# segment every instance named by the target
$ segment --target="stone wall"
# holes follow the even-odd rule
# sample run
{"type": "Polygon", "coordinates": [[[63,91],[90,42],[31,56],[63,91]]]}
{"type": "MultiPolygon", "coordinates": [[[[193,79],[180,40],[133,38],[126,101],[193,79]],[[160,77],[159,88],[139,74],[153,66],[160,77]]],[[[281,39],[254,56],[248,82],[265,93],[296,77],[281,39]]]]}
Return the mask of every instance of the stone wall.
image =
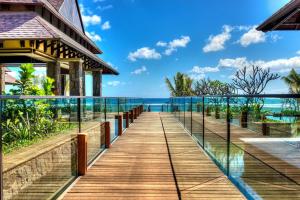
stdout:
{"type": "MultiPolygon", "coordinates": [[[[54,145],[52,149],[45,152],[42,152],[37,156],[27,161],[20,164],[15,167],[3,172],[3,179],[4,199],[13,199],[21,192],[25,190],[31,190],[27,188],[29,188],[34,184],[38,185],[39,180],[44,177],[49,176],[49,181],[54,185],[54,191],[56,186],[58,191],[62,185],[62,180],[67,180],[73,176],[76,176],[77,170],[77,142],[76,138],[72,138],[57,146],[54,145]]],[[[49,192],[44,186],[39,192],[39,187],[33,187],[36,193],[44,193],[50,195],[53,191],[53,187],[49,188],[49,192]]],[[[28,193],[27,191],[22,194],[22,199],[28,193]]]]}

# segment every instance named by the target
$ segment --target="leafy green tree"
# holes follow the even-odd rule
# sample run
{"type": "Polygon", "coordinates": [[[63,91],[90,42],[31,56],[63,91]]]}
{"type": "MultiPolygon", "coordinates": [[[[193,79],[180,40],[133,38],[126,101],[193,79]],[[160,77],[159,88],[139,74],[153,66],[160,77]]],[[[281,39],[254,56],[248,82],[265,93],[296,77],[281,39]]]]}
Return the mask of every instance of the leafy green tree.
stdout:
{"type": "Polygon", "coordinates": [[[45,95],[49,96],[53,95],[53,90],[54,86],[53,83],[54,85],[55,80],[49,77],[46,77],[42,82],[44,96],[45,95]]]}
{"type": "Polygon", "coordinates": [[[172,83],[167,77],[165,80],[165,81],[171,93],[171,96],[175,97],[186,96],[190,96],[194,95],[192,87],[193,83],[193,81],[188,75],[178,72],[174,77],[174,86],[172,83]]]}
{"type": "Polygon", "coordinates": [[[17,89],[11,89],[10,92],[14,95],[42,95],[43,93],[43,92],[38,86],[33,83],[35,68],[34,70],[33,64],[22,64],[20,67],[20,77],[18,81],[17,79],[17,89]]]}
{"type": "Polygon", "coordinates": [[[226,95],[233,94],[235,93],[235,89],[233,85],[226,83],[222,82],[218,80],[203,79],[201,80],[196,82],[194,86],[194,92],[197,96],[202,95],[226,95]]]}
{"type": "Polygon", "coordinates": [[[292,69],[288,75],[289,76],[282,77],[282,80],[289,86],[290,92],[290,93],[295,94],[300,94],[300,74],[299,74],[294,70],[296,69],[292,69]]]}

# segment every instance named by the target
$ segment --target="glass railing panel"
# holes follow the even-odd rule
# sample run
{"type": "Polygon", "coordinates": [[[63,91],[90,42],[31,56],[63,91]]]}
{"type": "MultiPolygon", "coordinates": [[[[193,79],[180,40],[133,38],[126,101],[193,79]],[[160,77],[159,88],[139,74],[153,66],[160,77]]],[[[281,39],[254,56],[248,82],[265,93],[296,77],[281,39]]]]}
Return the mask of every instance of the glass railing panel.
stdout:
{"type": "Polygon", "coordinates": [[[50,99],[42,98],[35,98],[33,99],[12,99],[2,100],[2,109],[1,116],[2,120],[3,158],[3,187],[4,199],[48,199],[55,198],[63,187],[67,185],[77,177],[77,142],[78,124],[77,99],[69,98],[70,99],[57,98],[50,99]]]}
{"type": "Polygon", "coordinates": [[[203,147],[203,98],[201,97],[193,97],[192,100],[192,134],[203,147]]]}
{"type": "MultiPolygon", "coordinates": [[[[118,115],[118,108],[119,110],[118,103],[118,98],[106,98],[106,121],[110,122],[110,129],[111,133],[110,136],[111,142],[115,140],[118,136],[118,120],[116,120],[116,116],[118,115]]],[[[134,102],[133,103],[134,105],[134,102]]]]}
{"type": "Polygon", "coordinates": [[[227,173],[228,156],[227,137],[227,133],[226,110],[227,112],[226,103],[226,98],[212,97],[205,97],[204,103],[205,103],[205,112],[204,139],[204,148],[216,162],[225,173],[227,173]]]}
{"type": "Polygon", "coordinates": [[[127,99],[125,98],[119,98],[119,115],[123,116],[122,117],[122,128],[125,129],[126,127],[126,117],[125,113],[128,112],[127,103],[127,99]]]}
{"type": "Polygon", "coordinates": [[[289,198],[291,197],[296,198],[300,197],[299,183],[300,167],[299,156],[300,158],[299,144],[300,140],[298,126],[298,115],[299,111],[297,99],[275,98],[262,98],[233,98],[232,107],[238,105],[235,111],[231,111],[233,116],[239,116],[239,124],[232,120],[231,129],[230,164],[230,175],[237,184],[242,186],[243,189],[252,196],[256,198],[271,199],[269,195],[270,190],[277,190],[282,197],[289,198]],[[238,112],[238,114],[233,113],[238,112]]]}
{"type": "Polygon", "coordinates": [[[192,120],[192,99],[191,97],[188,97],[184,98],[184,106],[185,116],[184,114],[185,119],[184,120],[185,124],[185,128],[191,133],[192,124],[191,126],[192,120]]]}
{"type": "Polygon", "coordinates": [[[178,97],[178,106],[179,116],[178,118],[181,123],[185,126],[185,99],[184,97],[180,97],[179,99],[178,97]]]}
{"type": "Polygon", "coordinates": [[[104,107],[104,100],[101,98],[82,98],[81,101],[82,112],[81,115],[81,132],[87,134],[87,153],[88,163],[91,163],[104,149],[105,148],[104,143],[105,136],[104,135],[103,130],[101,130],[101,125],[105,120],[104,111],[103,113],[104,107]]]}

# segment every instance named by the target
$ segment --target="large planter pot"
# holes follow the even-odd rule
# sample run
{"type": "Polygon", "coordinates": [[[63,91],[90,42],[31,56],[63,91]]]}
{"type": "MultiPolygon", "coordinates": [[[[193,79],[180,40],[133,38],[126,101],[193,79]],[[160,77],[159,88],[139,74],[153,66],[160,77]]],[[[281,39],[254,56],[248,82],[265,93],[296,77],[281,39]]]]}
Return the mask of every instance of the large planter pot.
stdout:
{"type": "Polygon", "coordinates": [[[270,134],[270,127],[268,123],[264,122],[262,124],[262,134],[265,136],[269,136],[270,134]]]}
{"type": "Polygon", "coordinates": [[[206,110],[206,116],[211,116],[211,112],[210,107],[207,107],[206,110]]]}
{"type": "Polygon", "coordinates": [[[216,106],[218,107],[215,107],[215,117],[216,119],[220,119],[220,107],[216,106]]]}
{"type": "Polygon", "coordinates": [[[248,126],[248,112],[246,111],[242,111],[240,118],[240,123],[242,128],[247,128],[248,126]]]}

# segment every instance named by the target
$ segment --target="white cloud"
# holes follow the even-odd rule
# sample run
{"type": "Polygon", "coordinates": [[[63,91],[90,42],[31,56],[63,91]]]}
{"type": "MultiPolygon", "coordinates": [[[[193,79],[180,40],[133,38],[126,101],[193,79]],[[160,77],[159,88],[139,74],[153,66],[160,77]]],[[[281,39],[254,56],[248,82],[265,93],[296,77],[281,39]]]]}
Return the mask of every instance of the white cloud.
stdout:
{"type": "Polygon", "coordinates": [[[239,57],[241,58],[229,59],[220,59],[219,62],[218,67],[222,67],[239,68],[243,68],[241,67],[246,66],[250,64],[248,61],[246,57],[239,57]]]}
{"type": "Polygon", "coordinates": [[[295,53],[298,55],[300,55],[300,50],[295,53]]]}
{"type": "Polygon", "coordinates": [[[193,70],[190,70],[189,75],[192,79],[196,80],[200,80],[204,78],[206,73],[212,73],[219,72],[219,68],[217,67],[203,67],[195,66],[191,69],[193,70]]]}
{"type": "Polygon", "coordinates": [[[217,67],[204,67],[194,66],[191,71],[193,73],[202,73],[215,72],[219,72],[219,68],[217,67]]]}
{"type": "Polygon", "coordinates": [[[167,43],[162,41],[158,41],[160,42],[157,42],[156,46],[162,47],[166,47],[167,45],[167,43]]]}
{"type": "Polygon", "coordinates": [[[97,9],[101,11],[103,11],[108,10],[113,8],[113,5],[109,4],[111,5],[99,6],[97,6],[97,9]]]}
{"type": "Polygon", "coordinates": [[[102,18],[101,20],[101,16],[93,14],[92,13],[91,11],[85,8],[83,4],[80,4],[80,9],[81,13],[84,26],[88,27],[90,25],[96,25],[101,24],[102,18]],[[86,13],[90,14],[91,15],[86,15],[86,13]]]}
{"type": "Polygon", "coordinates": [[[108,30],[112,27],[111,26],[109,21],[106,21],[106,22],[102,24],[101,28],[103,29],[101,30],[108,30]]]}
{"type": "Polygon", "coordinates": [[[161,54],[157,52],[156,51],[155,49],[151,49],[148,47],[144,47],[139,49],[134,52],[130,52],[128,56],[128,59],[132,61],[136,61],[138,59],[148,59],[146,60],[155,59],[159,59],[161,58],[161,54]]]}
{"type": "Polygon", "coordinates": [[[194,80],[196,80],[194,81],[200,80],[205,78],[205,74],[189,74],[189,77],[194,80]]]}
{"type": "Polygon", "coordinates": [[[233,27],[226,25],[224,25],[223,28],[223,32],[220,34],[213,36],[215,35],[211,35],[208,40],[208,44],[207,45],[203,47],[203,52],[207,53],[209,52],[213,52],[220,51],[225,49],[225,44],[231,37],[231,33],[233,29],[233,27]]]}
{"type": "Polygon", "coordinates": [[[82,19],[85,26],[94,25],[102,24],[101,23],[101,16],[95,15],[95,14],[93,15],[82,15],[82,19]]]}
{"type": "Polygon", "coordinates": [[[178,48],[185,48],[191,40],[189,36],[181,36],[181,38],[177,39],[175,39],[172,41],[168,43],[160,42],[160,44],[162,44],[166,46],[167,48],[164,53],[164,54],[170,56],[168,55],[172,55],[172,53],[177,51],[178,48]]]}
{"type": "Polygon", "coordinates": [[[131,73],[131,74],[138,75],[142,74],[142,73],[147,71],[147,68],[145,66],[141,66],[143,67],[137,69],[132,72],[131,73]]]}
{"type": "Polygon", "coordinates": [[[258,60],[255,61],[249,60],[245,57],[243,57],[232,59],[221,59],[219,62],[218,67],[223,67],[236,68],[238,69],[252,64],[255,65],[261,66],[261,67],[266,69],[269,68],[272,70],[284,73],[285,72],[289,71],[293,68],[300,68],[300,56],[295,56],[297,57],[279,59],[271,60],[270,61],[258,60]]]}
{"type": "Polygon", "coordinates": [[[126,84],[119,81],[110,81],[106,83],[108,84],[107,85],[112,87],[116,87],[122,84],[122,85],[126,84]]]}
{"type": "Polygon", "coordinates": [[[97,34],[94,32],[86,32],[88,31],[85,32],[88,37],[92,40],[96,42],[98,41],[102,41],[102,40],[101,36],[97,34]]]}
{"type": "MultiPolygon", "coordinates": [[[[242,35],[242,36],[238,42],[239,43],[244,47],[246,47],[252,44],[262,43],[266,42],[266,35],[265,33],[261,31],[257,31],[256,28],[258,26],[253,26],[249,31],[242,35]]],[[[277,40],[277,38],[273,38],[276,40],[277,40]]]]}

